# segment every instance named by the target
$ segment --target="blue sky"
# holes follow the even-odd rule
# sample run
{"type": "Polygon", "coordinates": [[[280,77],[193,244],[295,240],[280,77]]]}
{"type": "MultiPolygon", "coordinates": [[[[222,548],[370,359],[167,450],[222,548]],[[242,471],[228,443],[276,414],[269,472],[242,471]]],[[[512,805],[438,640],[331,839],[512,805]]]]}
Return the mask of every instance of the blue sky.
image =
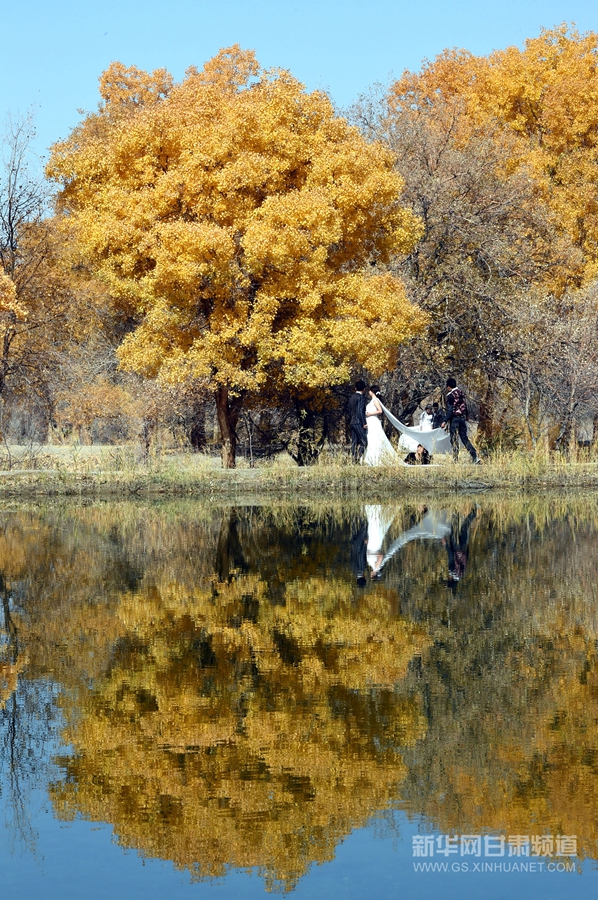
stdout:
{"type": "Polygon", "coordinates": [[[10,5],[4,0],[2,14],[2,51],[0,55],[0,118],[34,109],[38,135],[36,149],[41,154],[54,141],[66,136],[79,119],[77,109],[95,109],[98,100],[97,78],[113,59],[149,70],[164,66],[179,80],[189,65],[200,66],[221,48],[236,43],[255,50],[262,65],[287,68],[310,88],[325,88],[338,106],[346,107],[375,82],[387,82],[392,74],[398,76],[406,68],[418,71],[424,58],[432,58],[446,47],[464,47],[479,55],[513,44],[522,45],[525,39],[564,21],[576,23],[579,31],[598,30],[598,2],[594,0],[476,0],[409,2],[402,0],[214,0],[106,0],[100,3],[68,0],[24,0],[10,5]]]}

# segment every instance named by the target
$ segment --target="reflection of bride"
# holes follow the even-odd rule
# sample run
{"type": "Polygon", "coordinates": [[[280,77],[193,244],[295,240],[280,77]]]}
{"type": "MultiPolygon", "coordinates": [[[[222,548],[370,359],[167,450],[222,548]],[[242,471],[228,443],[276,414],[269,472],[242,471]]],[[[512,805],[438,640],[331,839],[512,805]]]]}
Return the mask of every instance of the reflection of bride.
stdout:
{"type": "Polygon", "coordinates": [[[398,461],[398,457],[383,429],[381,422],[383,411],[377,396],[379,389],[376,385],[369,389],[370,401],[366,407],[367,433],[367,448],[363,460],[364,464],[372,466],[389,465],[398,461]]]}
{"type": "Polygon", "coordinates": [[[368,532],[366,554],[372,577],[374,577],[382,565],[384,557],[382,550],[384,539],[396,515],[396,510],[384,508],[380,505],[366,505],[364,510],[368,523],[368,532]]]}

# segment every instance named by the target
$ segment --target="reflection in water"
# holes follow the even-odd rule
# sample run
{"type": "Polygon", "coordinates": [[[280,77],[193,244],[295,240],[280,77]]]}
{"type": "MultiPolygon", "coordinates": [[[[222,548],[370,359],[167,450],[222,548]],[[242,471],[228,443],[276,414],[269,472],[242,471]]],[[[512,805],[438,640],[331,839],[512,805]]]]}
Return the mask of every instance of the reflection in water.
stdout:
{"type": "MultiPolygon", "coordinates": [[[[58,685],[66,746],[52,780],[39,761],[57,816],[110,821],[121,844],[145,855],[168,859],[198,878],[220,875],[229,867],[258,868],[270,887],[292,888],[313,862],[330,860],[340,839],[380,811],[393,807],[427,817],[431,826],[446,833],[574,834],[583,853],[593,855],[598,832],[598,627],[594,563],[598,506],[585,498],[579,501],[477,504],[354,508],[205,509],[194,506],[103,506],[41,514],[7,513],[0,539],[3,609],[0,649],[0,714],[4,723],[36,685],[58,685]],[[368,561],[375,579],[364,578],[368,561]]],[[[3,743],[5,774],[27,764],[26,721],[16,718],[13,751],[3,743]]],[[[51,721],[55,707],[37,686],[37,722],[51,721]]]]}
{"type": "Polygon", "coordinates": [[[372,578],[378,574],[384,557],[382,550],[384,540],[396,514],[396,509],[385,507],[379,505],[365,505],[365,511],[368,525],[367,548],[367,561],[370,567],[372,578]]]}
{"type": "Polygon", "coordinates": [[[459,581],[463,578],[467,564],[469,552],[470,529],[476,517],[477,510],[474,506],[462,521],[455,521],[455,517],[444,541],[447,550],[449,575],[447,585],[454,593],[459,581]]]}
{"type": "MultiPolygon", "coordinates": [[[[38,783],[47,784],[50,772],[49,747],[56,729],[56,714],[54,705],[53,686],[44,682],[20,677],[27,674],[27,658],[23,644],[17,609],[17,597],[0,571],[0,597],[2,612],[0,620],[0,795],[4,798],[5,826],[13,844],[33,851],[36,837],[30,822],[29,799],[33,787],[38,783]]],[[[0,531],[0,547],[3,536],[0,531]]]]}
{"type": "Polygon", "coordinates": [[[2,619],[3,627],[0,633],[0,709],[5,709],[7,702],[16,694],[18,674],[24,662],[19,651],[18,631],[14,620],[10,594],[2,573],[0,573],[0,595],[2,607],[2,619]]]}
{"type": "Polygon", "coordinates": [[[430,511],[424,505],[419,512],[418,522],[402,532],[395,538],[386,551],[380,565],[380,569],[401,549],[407,544],[413,541],[444,540],[451,531],[451,525],[447,524],[448,516],[445,511],[430,511]]]}
{"type": "Polygon", "coordinates": [[[120,600],[117,613],[123,628],[105,676],[78,692],[65,737],[75,749],[75,756],[64,758],[65,780],[53,786],[51,794],[58,813],[66,817],[78,811],[93,819],[107,818],[115,825],[121,841],[151,855],[166,856],[200,876],[219,876],[227,865],[264,868],[269,879],[292,884],[312,861],[330,859],[338,839],[367,820],[373,808],[383,809],[393,800],[406,773],[400,750],[422,736],[424,726],[418,702],[392,689],[405,678],[408,661],[426,644],[420,629],[391,616],[388,600],[372,595],[354,609],[350,588],[314,576],[288,585],[284,605],[268,602],[268,585],[256,575],[239,575],[230,580],[195,589],[162,582],[120,600]]]}
{"type": "Polygon", "coordinates": [[[361,516],[355,516],[355,520],[353,526],[351,540],[351,565],[358,586],[363,587],[368,583],[365,574],[367,563],[368,525],[367,517],[361,516]]]}

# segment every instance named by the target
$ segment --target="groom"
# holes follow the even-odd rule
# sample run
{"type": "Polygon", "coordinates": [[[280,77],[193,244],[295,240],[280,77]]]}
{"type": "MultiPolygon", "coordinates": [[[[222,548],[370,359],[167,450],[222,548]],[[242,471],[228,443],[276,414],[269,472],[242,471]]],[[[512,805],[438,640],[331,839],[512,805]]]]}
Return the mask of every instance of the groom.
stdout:
{"type": "Polygon", "coordinates": [[[351,452],[353,460],[356,463],[360,461],[367,447],[367,430],[366,412],[367,400],[365,396],[366,385],[362,380],[358,380],[355,384],[355,392],[350,399],[348,404],[350,417],[351,441],[351,452]]]}

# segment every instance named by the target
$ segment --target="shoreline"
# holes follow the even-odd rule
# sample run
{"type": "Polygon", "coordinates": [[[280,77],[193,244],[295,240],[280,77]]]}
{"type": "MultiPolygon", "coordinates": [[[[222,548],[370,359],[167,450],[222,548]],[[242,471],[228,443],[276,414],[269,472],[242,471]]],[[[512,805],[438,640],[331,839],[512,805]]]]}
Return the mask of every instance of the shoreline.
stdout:
{"type": "Polygon", "coordinates": [[[160,466],[123,471],[69,471],[50,469],[16,469],[0,471],[0,498],[27,500],[48,497],[108,498],[112,499],[178,497],[216,498],[238,500],[240,495],[252,499],[270,498],[325,499],[329,500],[386,499],[400,495],[430,493],[438,496],[469,493],[534,493],[558,490],[598,490],[598,462],[538,463],[523,468],[519,459],[510,466],[504,462],[485,464],[483,468],[464,463],[443,465],[436,468],[419,467],[403,468],[364,468],[348,465],[318,465],[303,469],[263,467],[227,470],[199,467],[177,471],[176,467],[160,466]]]}

